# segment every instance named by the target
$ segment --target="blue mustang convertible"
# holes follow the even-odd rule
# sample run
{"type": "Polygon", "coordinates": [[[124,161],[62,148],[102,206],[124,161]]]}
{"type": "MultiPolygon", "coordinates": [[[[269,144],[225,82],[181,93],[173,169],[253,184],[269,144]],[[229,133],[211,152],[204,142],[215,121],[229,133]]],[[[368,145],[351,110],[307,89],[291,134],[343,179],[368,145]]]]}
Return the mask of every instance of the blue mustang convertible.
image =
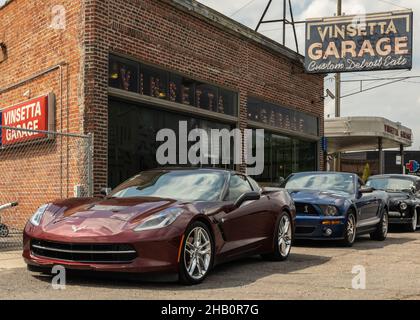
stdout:
{"type": "Polygon", "coordinates": [[[282,184],[289,192],[295,202],[296,208],[296,226],[295,239],[330,240],[340,240],[345,246],[352,246],[357,235],[370,234],[371,239],[381,241],[385,240],[388,230],[388,196],[385,192],[366,187],[362,181],[357,175],[349,173],[323,172],[304,172],[290,175],[282,184]]]}

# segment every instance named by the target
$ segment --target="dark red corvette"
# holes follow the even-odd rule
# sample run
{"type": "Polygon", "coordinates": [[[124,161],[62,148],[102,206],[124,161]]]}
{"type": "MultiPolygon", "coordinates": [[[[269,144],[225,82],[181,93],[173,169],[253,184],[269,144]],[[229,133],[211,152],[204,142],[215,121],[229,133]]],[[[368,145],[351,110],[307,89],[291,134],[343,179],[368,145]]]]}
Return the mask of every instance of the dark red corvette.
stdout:
{"type": "Polygon", "coordinates": [[[178,273],[182,282],[192,284],[202,281],[215,264],[248,255],[260,254],[265,258],[273,260],[284,260],[289,256],[294,230],[295,207],[288,193],[281,189],[262,190],[253,179],[232,171],[213,169],[157,169],[141,173],[116,188],[108,197],[100,198],[70,199],[51,203],[40,207],[25,227],[23,256],[30,269],[48,269],[58,264],[70,269],[141,273],[151,272],[178,273]]]}

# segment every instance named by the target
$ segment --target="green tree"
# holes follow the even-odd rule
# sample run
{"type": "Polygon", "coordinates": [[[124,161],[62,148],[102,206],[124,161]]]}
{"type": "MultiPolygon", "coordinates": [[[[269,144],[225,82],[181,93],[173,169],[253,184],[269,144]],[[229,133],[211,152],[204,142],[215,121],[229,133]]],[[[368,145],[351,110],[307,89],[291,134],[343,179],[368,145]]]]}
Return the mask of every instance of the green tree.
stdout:
{"type": "Polygon", "coordinates": [[[362,179],[366,184],[366,182],[371,174],[369,163],[366,163],[365,167],[364,167],[362,179]]]}

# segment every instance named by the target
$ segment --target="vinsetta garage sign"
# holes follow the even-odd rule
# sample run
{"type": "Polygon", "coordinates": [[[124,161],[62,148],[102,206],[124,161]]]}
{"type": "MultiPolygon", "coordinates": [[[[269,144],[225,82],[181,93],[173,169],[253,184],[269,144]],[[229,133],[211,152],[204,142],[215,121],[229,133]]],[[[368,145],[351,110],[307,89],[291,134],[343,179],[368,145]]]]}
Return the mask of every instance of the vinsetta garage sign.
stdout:
{"type": "Polygon", "coordinates": [[[305,68],[308,73],[328,73],[381,70],[412,69],[413,20],[413,11],[396,11],[387,13],[371,14],[360,16],[344,16],[306,20],[306,43],[305,68]]]}

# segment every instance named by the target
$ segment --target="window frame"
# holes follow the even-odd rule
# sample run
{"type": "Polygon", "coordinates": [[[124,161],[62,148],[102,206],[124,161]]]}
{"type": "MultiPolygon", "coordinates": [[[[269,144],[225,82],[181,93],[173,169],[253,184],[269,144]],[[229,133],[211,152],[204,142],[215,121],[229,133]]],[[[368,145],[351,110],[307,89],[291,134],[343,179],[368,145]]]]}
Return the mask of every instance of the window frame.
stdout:
{"type": "Polygon", "coordinates": [[[252,184],[249,181],[246,175],[238,173],[233,173],[235,174],[231,174],[228,181],[227,182],[227,186],[223,197],[223,201],[226,202],[234,202],[241,196],[246,193],[243,193],[238,197],[234,200],[227,200],[228,195],[229,197],[230,191],[230,184],[232,180],[232,177],[236,176],[243,177],[244,181],[247,183],[250,188],[250,190],[249,192],[255,191],[253,188],[252,184]]]}

